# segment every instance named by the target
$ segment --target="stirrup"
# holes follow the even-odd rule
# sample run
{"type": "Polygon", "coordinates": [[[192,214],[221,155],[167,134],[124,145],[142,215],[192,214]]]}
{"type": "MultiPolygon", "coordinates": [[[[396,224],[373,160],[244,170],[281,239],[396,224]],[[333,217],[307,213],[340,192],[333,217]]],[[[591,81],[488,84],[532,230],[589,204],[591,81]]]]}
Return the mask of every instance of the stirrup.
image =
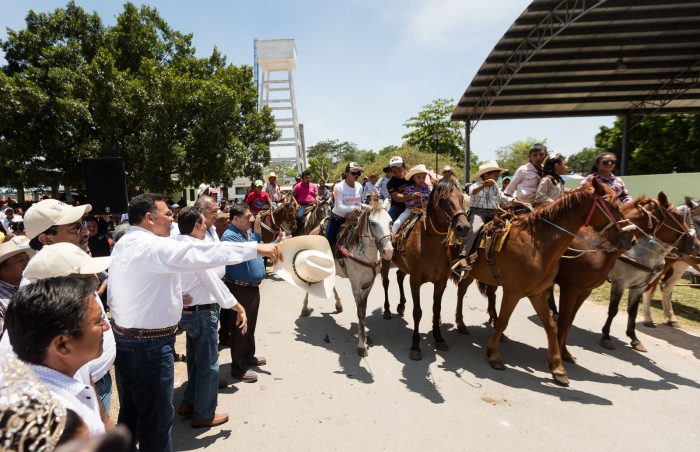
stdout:
{"type": "Polygon", "coordinates": [[[460,282],[468,275],[472,268],[469,264],[466,257],[461,257],[463,258],[458,259],[456,263],[451,267],[451,271],[458,277],[460,282]],[[461,262],[464,261],[464,263],[461,262]]]}

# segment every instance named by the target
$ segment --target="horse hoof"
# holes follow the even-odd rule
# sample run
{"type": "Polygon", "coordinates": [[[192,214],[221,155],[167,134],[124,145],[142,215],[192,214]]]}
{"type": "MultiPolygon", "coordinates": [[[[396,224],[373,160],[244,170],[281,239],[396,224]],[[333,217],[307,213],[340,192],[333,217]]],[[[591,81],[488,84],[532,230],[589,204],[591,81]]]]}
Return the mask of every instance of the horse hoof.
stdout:
{"type": "Polygon", "coordinates": [[[631,345],[634,350],[641,352],[646,352],[648,351],[646,348],[640,341],[636,340],[631,342],[631,345]]]}
{"type": "Polygon", "coordinates": [[[404,316],[405,306],[405,300],[402,304],[401,301],[397,307],[397,313],[402,317],[404,316]]]}
{"type": "Polygon", "coordinates": [[[568,354],[562,354],[562,360],[569,363],[575,364],[576,363],[576,359],[573,355],[566,353],[568,354]]]}
{"type": "Polygon", "coordinates": [[[436,342],[436,348],[440,351],[449,351],[449,347],[445,341],[439,341],[441,342],[436,342]]]}
{"type": "Polygon", "coordinates": [[[553,378],[555,382],[556,383],[562,386],[568,387],[569,385],[569,380],[566,374],[553,374],[553,378]]]}
{"type": "Polygon", "coordinates": [[[668,321],[667,324],[669,326],[676,328],[679,326],[679,322],[677,321],[668,321]]]}
{"type": "Polygon", "coordinates": [[[357,351],[359,356],[362,357],[366,357],[368,356],[368,352],[367,348],[358,348],[357,351]]]}
{"type": "Polygon", "coordinates": [[[409,354],[410,359],[415,361],[419,361],[422,359],[422,355],[420,350],[411,350],[409,354]]]}
{"type": "Polygon", "coordinates": [[[492,368],[496,370],[505,370],[506,368],[502,360],[498,359],[489,359],[489,363],[492,368]]]}
{"type": "Polygon", "coordinates": [[[644,327],[645,326],[651,328],[655,328],[656,326],[653,321],[646,321],[642,323],[644,327]]]}
{"type": "Polygon", "coordinates": [[[469,333],[468,329],[467,328],[464,324],[459,324],[457,328],[457,329],[460,334],[468,335],[469,333]]]}
{"type": "Polygon", "coordinates": [[[310,308],[306,309],[302,309],[300,317],[309,317],[313,312],[313,308],[310,308]]]}
{"type": "Polygon", "coordinates": [[[604,339],[604,338],[600,340],[600,345],[604,348],[608,349],[609,350],[615,350],[615,346],[612,340],[613,339],[604,339]]]}
{"type": "Polygon", "coordinates": [[[390,311],[385,311],[383,314],[383,319],[384,319],[388,320],[392,318],[392,315],[390,311]]]}

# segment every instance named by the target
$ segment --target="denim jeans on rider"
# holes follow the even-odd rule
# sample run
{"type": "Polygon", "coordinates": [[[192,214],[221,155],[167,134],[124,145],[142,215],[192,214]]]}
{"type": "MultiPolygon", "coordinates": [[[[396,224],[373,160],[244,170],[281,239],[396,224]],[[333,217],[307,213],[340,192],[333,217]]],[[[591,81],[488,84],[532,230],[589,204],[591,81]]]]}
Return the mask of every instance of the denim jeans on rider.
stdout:
{"type": "Polygon", "coordinates": [[[297,225],[297,229],[293,232],[293,236],[299,235],[299,234],[302,230],[304,227],[304,215],[305,209],[308,204],[300,204],[296,212],[295,218],[296,220],[297,225]]]}
{"type": "Polygon", "coordinates": [[[139,440],[139,449],[143,451],[151,451],[168,452],[172,451],[171,438],[174,410],[172,403],[174,386],[174,358],[173,354],[175,339],[175,335],[151,339],[126,339],[115,333],[117,351],[115,364],[120,406],[118,423],[123,424],[130,430],[132,437],[131,451],[136,451],[135,442],[139,440]]]}
{"type": "Polygon", "coordinates": [[[405,204],[400,204],[396,205],[391,205],[388,212],[392,220],[392,222],[397,220],[401,213],[403,213],[405,209],[405,204]]]}
{"type": "Polygon", "coordinates": [[[333,250],[334,253],[337,239],[337,236],[341,226],[346,220],[337,217],[333,215],[331,215],[328,220],[327,224],[326,233],[325,235],[330,245],[332,252],[333,250]]]}
{"type": "Polygon", "coordinates": [[[219,370],[217,336],[217,329],[219,318],[219,311],[218,307],[214,309],[204,310],[193,312],[183,312],[180,325],[186,333],[186,348],[188,381],[184,393],[183,400],[194,406],[194,419],[210,419],[214,417],[217,404],[218,390],[219,370]]]}

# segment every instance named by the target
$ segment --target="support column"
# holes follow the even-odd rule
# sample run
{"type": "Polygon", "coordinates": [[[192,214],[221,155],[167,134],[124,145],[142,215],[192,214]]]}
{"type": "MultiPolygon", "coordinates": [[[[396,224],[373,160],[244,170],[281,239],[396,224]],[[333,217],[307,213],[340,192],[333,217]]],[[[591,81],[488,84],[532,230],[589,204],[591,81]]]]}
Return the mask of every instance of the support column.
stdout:
{"type": "Polygon", "coordinates": [[[466,119],[465,124],[465,158],[464,181],[465,185],[469,184],[470,180],[470,162],[471,146],[470,141],[471,129],[470,124],[471,126],[471,121],[466,119]]]}
{"type": "Polygon", "coordinates": [[[623,120],[623,131],[621,151],[620,162],[620,175],[622,176],[626,175],[627,169],[628,156],[629,148],[629,131],[630,115],[625,113],[623,120]]]}

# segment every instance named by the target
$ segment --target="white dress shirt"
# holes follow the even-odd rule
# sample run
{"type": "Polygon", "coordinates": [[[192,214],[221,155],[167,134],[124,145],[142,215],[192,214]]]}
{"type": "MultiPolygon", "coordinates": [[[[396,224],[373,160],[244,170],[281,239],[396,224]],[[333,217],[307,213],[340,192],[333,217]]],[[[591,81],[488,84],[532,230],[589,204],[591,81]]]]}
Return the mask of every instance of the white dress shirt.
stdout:
{"type": "Polygon", "coordinates": [[[131,226],[129,230],[116,244],[112,252],[112,262],[109,268],[110,289],[108,302],[114,323],[124,328],[159,329],[177,325],[182,315],[182,291],[179,274],[200,271],[243,262],[257,257],[257,242],[237,243],[232,242],[216,243],[205,241],[180,241],[158,236],[147,230],[137,226],[131,226]]]}
{"type": "Polygon", "coordinates": [[[512,197],[515,192],[515,197],[520,201],[528,203],[534,203],[539,183],[541,178],[538,171],[530,161],[526,164],[519,167],[516,171],[511,181],[503,192],[507,195],[512,197]]]}
{"type": "MultiPolygon", "coordinates": [[[[219,238],[214,225],[212,225],[207,231],[206,235],[204,240],[209,242],[216,243],[220,243],[220,238],[219,238]]],[[[215,269],[215,272],[219,279],[224,278],[225,274],[225,265],[215,269]]]]}
{"type": "Polygon", "coordinates": [[[92,437],[105,433],[105,428],[101,418],[98,404],[99,400],[94,390],[91,386],[50,368],[41,365],[29,364],[29,366],[38,378],[47,388],[55,399],[59,403],[67,409],[73,410],[81,418],[88,428],[89,434],[92,437]]]}
{"type": "MultiPolygon", "coordinates": [[[[180,274],[182,292],[188,294],[192,297],[193,301],[189,306],[218,303],[222,308],[229,309],[237,304],[236,300],[218,276],[215,269],[209,269],[196,272],[184,273],[180,274]]],[[[180,235],[175,240],[187,242],[201,242],[201,240],[188,235],[180,235]]]]}

